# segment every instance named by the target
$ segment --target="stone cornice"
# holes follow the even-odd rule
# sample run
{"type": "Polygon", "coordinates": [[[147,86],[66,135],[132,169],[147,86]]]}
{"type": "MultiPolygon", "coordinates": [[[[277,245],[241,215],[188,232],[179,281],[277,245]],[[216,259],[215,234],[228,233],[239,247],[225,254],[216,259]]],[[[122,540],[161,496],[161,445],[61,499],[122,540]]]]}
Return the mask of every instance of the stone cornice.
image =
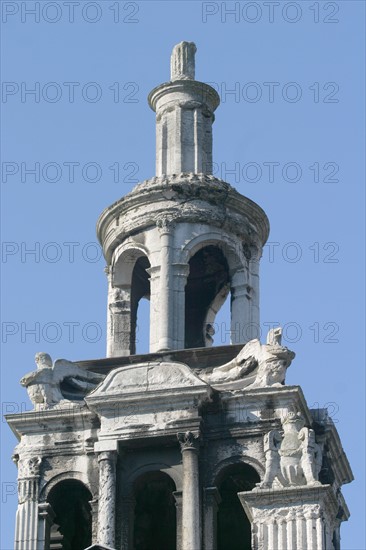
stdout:
{"type": "Polygon", "coordinates": [[[188,80],[180,80],[167,82],[159,85],[150,92],[148,96],[148,101],[149,105],[153,111],[157,111],[157,104],[169,94],[175,94],[175,102],[177,101],[176,97],[180,94],[193,97],[202,104],[206,105],[210,112],[213,113],[220,103],[220,97],[216,90],[209,85],[205,83],[194,80],[186,79],[188,80]]]}
{"type": "Polygon", "coordinates": [[[304,416],[307,426],[311,426],[313,421],[303,393],[300,386],[289,386],[285,385],[281,387],[267,387],[251,389],[244,389],[239,393],[237,390],[232,392],[228,391],[220,392],[222,402],[228,402],[243,399],[247,408],[258,406],[263,411],[263,405],[270,403],[273,408],[293,408],[300,412],[304,416]]]}
{"type": "Polygon", "coordinates": [[[205,174],[174,174],[170,176],[156,177],[138,184],[131,192],[104,210],[100,216],[97,225],[97,236],[102,246],[106,260],[110,263],[113,252],[119,244],[129,236],[156,225],[158,219],[164,216],[169,216],[176,222],[206,223],[240,236],[244,240],[254,243],[260,247],[264,245],[268,237],[269,231],[269,221],[264,211],[254,202],[239,193],[227,183],[213,176],[205,174]]]}
{"type": "Polygon", "coordinates": [[[253,521],[252,509],[257,509],[272,510],[275,512],[277,507],[303,506],[307,504],[319,504],[323,503],[323,506],[335,516],[339,508],[339,504],[333,488],[329,485],[318,485],[314,486],[296,486],[277,489],[255,489],[249,491],[238,493],[240,499],[250,520],[253,521]]]}
{"type": "Polygon", "coordinates": [[[67,431],[67,423],[75,430],[84,430],[88,424],[88,428],[95,428],[98,421],[97,416],[85,406],[77,405],[79,404],[71,402],[65,406],[56,406],[52,408],[41,410],[29,411],[16,414],[10,414],[5,416],[8,423],[18,440],[24,435],[43,434],[46,428],[48,432],[52,426],[52,432],[62,432],[67,431]]]}

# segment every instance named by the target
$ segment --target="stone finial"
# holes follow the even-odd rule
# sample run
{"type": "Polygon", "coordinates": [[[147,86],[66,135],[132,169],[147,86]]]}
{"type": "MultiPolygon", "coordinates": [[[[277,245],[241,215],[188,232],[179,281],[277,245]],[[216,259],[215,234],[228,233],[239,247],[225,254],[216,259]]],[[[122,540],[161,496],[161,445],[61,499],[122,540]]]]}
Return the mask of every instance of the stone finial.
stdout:
{"type": "Polygon", "coordinates": [[[183,41],[175,46],[173,49],[171,57],[171,81],[182,80],[195,80],[195,59],[196,45],[192,42],[187,42],[183,41]]]}

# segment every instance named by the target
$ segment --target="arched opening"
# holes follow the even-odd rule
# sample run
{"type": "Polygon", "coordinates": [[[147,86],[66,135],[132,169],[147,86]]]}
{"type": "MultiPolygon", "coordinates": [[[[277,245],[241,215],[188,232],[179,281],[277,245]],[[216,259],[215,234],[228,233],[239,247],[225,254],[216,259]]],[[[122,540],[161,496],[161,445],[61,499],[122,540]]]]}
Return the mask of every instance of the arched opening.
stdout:
{"type": "Polygon", "coordinates": [[[217,550],[251,550],[251,525],[247,517],[237,494],[239,492],[252,490],[261,479],[254,468],[244,463],[239,463],[226,467],[217,479],[217,486],[222,500],[219,505],[217,517],[217,550]]]}
{"type": "Polygon", "coordinates": [[[93,499],[90,492],[80,481],[74,480],[66,480],[60,482],[52,488],[48,496],[48,501],[51,505],[55,515],[54,521],[51,530],[50,550],[58,549],[67,550],[83,550],[92,544],[92,524],[91,507],[89,501],[93,499]]]}
{"type": "Polygon", "coordinates": [[[148,337],[150,326],[150,322],[149,318],[146,318],[146,311],[144,315],[138,315],[139,304],[140,300],[144,298],[150,301],[150,282],[147,270],[150,266],[149,260],[146,256],[142,256],[137,259],[132,273],[131,290],[131,319],[130,342],[130,354],[136,354],[136,340],[143,341],[149,341],[148,337]]]}
{"type": "Polygon", "coordinates": [[[175,501],[173,493],[176,489],[174,482],[167,474],[158,471],[145,474],[137,479],[134,484],[135,508],[134,516],[133,545],[134,550],[176,550],[176,514],[175,501]]]}
{"type": "Polygon", "coordinates": [[[189,261],[189,273],[185,293],[185,348],[206,347],[212,345],[214,338],[214,322],[215,316],[229,293],[230,285],[229,269],[227,261],[221,250],[217,246],[209,245],[199,250],[189,261]]]}

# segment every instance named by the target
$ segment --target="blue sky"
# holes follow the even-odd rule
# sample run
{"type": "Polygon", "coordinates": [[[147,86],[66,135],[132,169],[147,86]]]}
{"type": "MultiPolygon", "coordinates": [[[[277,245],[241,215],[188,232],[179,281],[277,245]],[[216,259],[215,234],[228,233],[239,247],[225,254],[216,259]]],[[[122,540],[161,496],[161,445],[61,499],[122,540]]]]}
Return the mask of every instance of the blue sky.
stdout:
{"type": "MultiPolygon", "coordinates": [[[[343,489],[352,516],[342,528],[342,547],[346,550],[360,550],[366,547],[364,535],[364,301],[364,43],[364,1],[317,2],[129,2],[80,0],[72,5],[62,2],[2,2],[2,249],[2,412],[14,412],[31,408],[26,394],[17,381],[34,367],[34,354],[40,350],[72,360],[105,357],[106,280],[95,234],[95,222],[103,209],[129,191],[137,182],[155,175],[155,118],[146,101],[150,89],[169,79],[169,60],[172,47],[182,40],[192,40],[197,44],[196,79],[212,83],[223,97],[214,122],[214,158],[216,174],[263,207],[270,219],[271,231],[261,264],[261,305],[262,339],[272,322],[284,325],[284,343],[296,352],[296,358],[288,372],[287,383],[302,385],[309,406],[329,407],[357,480],[343,489]]],[[[14,492],[16,469],[10,459],[16,438],[2,422],[2,550],[12,549],[16,499],[14,492]]],[[[217,344],[226,343],[227,307],[218,319],[217,344]]],[[[140,316],[138,349],[146,351],[146,318],[140,316]]]]}

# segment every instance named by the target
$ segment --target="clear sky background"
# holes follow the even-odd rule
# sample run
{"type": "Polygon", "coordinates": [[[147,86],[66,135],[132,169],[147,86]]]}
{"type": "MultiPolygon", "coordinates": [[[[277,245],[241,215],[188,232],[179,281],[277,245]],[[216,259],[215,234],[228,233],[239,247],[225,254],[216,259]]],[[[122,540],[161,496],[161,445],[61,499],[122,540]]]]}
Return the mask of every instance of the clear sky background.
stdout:
{"type": "MultiPolygon", "coordinates": [[[[2,406],[4,414],[32,408],[18,379],[34,368],[34,353],[47,350],[53,358],[82,359],[105,357],[105,330],[107,289],[103,258],[96,244],[95,223],[102,210],[132,189],[137,182],[155,175],[155,118],[146,101],[150,89],[168,80],[171,48],[183,39],[197,43],[196,79],[214,84],[222,98],[214,126],[214,157],[216,173],[262,207],[270,219],[271,231],[261,264],[261,306],[262,340],[270,323],[280,323],[284,328],[284,343],[297,353],[287,375],[287,384],[300,384],[310,407],[329,407],[357,480],[342,488],[351,512],[350,521],[342,526],[342,549],[364,550],[364,416],[364,199],[364,1],[315,2],[121,2],[113,1],[81,2],[39,2],[39,17],[26,11],[37,7],[35,2],[2,2],[3,141],[2,146],[2,406]]],[[[3,420],[2,425],[2,550],[12,549],[16,503],[16,468],[10,459],[16,440],[3,420]]],[[[228,307],[220,316],[215,344],[227,343],[228,307]]],[[[139,324],[138,350],[147,351],[147,321],[142,314],[139,324]]]]}

